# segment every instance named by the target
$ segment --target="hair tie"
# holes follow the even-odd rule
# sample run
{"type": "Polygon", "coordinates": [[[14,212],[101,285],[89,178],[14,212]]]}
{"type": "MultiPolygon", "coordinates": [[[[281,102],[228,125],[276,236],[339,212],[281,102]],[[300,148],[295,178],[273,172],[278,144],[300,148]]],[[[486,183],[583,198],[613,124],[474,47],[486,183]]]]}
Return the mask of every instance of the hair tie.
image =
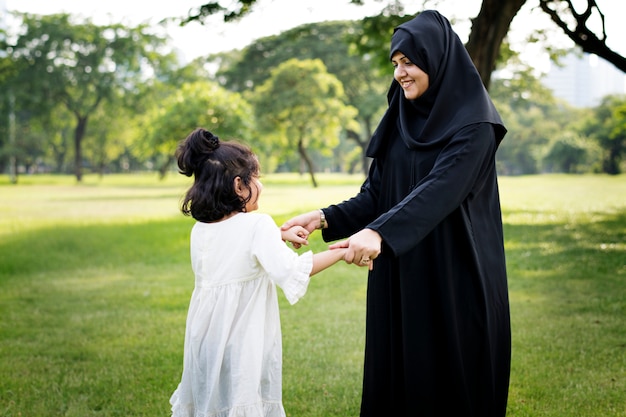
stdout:
{"type": "Polygon", "coordinates": [[[203,137],[206,139],[208,147],[210,150],[214,150],[218,148],[220,144],[219,143],[219,138],[210,132],[206,130],[203,130],[203,137]]]}

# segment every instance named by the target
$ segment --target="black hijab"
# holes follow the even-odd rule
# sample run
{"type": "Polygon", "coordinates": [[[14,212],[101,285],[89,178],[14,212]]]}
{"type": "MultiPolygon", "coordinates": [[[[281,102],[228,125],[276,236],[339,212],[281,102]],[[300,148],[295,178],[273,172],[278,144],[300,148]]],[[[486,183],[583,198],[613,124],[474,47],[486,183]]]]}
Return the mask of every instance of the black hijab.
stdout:
{"type": "Polygon", "coordinates": [[[462,128],[468,125],[481,122],[493,123],[498,144],[506,134],[506,129],[483,84],[481,78],[464,46],[446,18],[436,11],[428,10],[421,13],[411,20],[395,28],[391,41],[390,58],[398,51],[402,52],[410,61],[429,75],[429,86],[422,96],[414,100],[407,100],[399,83],[394,78],[387,95],[389,106],[371,140],[366,154],[371,157],[376,157],[382,144],[396,126],[408,148],[413,149],[435,146],[439,146],[462,128]]]}

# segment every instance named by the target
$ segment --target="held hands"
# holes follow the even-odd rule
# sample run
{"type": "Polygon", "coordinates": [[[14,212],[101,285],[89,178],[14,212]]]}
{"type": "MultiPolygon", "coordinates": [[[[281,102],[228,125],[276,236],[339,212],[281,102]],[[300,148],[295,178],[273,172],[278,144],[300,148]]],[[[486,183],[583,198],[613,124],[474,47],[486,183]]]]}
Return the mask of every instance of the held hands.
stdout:
{"type": "Polygon", "coordinates": [[[329,245],[329,249],[347,248],[344,259],[348,264],[354,263],[360,266],[367,266],[369,270],[373,270],[373,260],[381,253],[382,239],[379,233],[371,229],[366,228],[356,233],[346,240],[329,245]]]}
{"type": "Polygon", "coordinates": [[[296,225],[289,228],[285,231],[281,226],[281,236],[283,241],[288,241],[292,243],[295,248],[297,243],[297,249],[303,245],[308,245],[308,239],[309,234],[308,230],[300,226],[296,225]]]}
{"type": "Polygon", "coordinates": [[[282,239],[291,242],[295,249],[299,249],[303,244],[308,245],[307,236],[320,226],[320,214],[318,209],[310,212],[299,215],[290,219],[281,226],[281,232],[287,231],[296,226],[298,226],[306,232],[305,241],[304,243],[301,238],[293,240],[289,238],[284,238],[282,239]]]}
{"type": "MultiPolygon", "coordinates": [[[[373,267],[373,260],[381,253],[382,239],[379,233],[371,229],[366,228],[356,233],[346,240],[329,245],[329,249],[345,249],[345,253],[343,259],[349,264],[353,263],[359,266],[367,266],[371,271],[373,267]]],[[[297,216],[290,219],[281,226],[281,232],[283,236],[283,240],[291,242],[294,248],[298,249],[303,245],[308,245],[307,238],[312,232],[320,227],[320,214],[319,210],[315,210],[297,216]]]]}

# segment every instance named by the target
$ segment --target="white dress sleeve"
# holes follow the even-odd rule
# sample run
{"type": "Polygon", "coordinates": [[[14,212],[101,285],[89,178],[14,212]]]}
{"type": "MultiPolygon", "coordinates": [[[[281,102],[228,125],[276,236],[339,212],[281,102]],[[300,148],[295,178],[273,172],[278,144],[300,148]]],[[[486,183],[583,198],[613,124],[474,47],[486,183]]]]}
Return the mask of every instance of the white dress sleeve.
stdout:
{"type": "Polygon", "coordinates": [[[272,281],[281,288],[290,304],[295,304],[306,292],[310,279],[313,263],[313,253],[308,251],[299,255],[291,249],[282,240],[280,230],[273,220],[269,215],[260,215],[253,234],[252,253],[272,281]]]}

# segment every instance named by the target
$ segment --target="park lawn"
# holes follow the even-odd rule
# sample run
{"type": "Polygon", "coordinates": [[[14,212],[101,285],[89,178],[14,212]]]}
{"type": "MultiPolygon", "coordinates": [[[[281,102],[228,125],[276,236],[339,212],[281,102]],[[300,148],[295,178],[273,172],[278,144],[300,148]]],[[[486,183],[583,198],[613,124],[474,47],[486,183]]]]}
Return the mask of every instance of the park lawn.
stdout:
{"type": "MultiPolygon", "coordinates": [[[[168,399],[180,378],[185,315],[193,284],[188,257],[188,234],[193,221],[180,215],[177,205],[189,181],[175,174],[160,182],[152,175],[120,175],[101,178],[89,176],[78,186],[71,177],[21,177],[19,186],[0,183],[0,416],[169,416],[168,399]]],[[[626,177],[550,175],[500,178],[510,289],[513,347],[508,416],[570,416],[593,417],[626,416],[626,204],[626,177]]],[[[292,307],[280,296],[284,355],[284,404],[289,417],[358,416],[364,334],[366,272],[353,266],[340,264],[314,277],[307,295],[292,307]]],[[[357,176],[319,175],[320,188],[312,189],[306,177],[285,174],[262,177],[265,187],[260,209],[273,215],[278,223],[299,212],[337,202],[357,192],[361,179],[357,176]]],[[[314,251],[325,247],[317,232],[311,238],[314,251]]]]}

